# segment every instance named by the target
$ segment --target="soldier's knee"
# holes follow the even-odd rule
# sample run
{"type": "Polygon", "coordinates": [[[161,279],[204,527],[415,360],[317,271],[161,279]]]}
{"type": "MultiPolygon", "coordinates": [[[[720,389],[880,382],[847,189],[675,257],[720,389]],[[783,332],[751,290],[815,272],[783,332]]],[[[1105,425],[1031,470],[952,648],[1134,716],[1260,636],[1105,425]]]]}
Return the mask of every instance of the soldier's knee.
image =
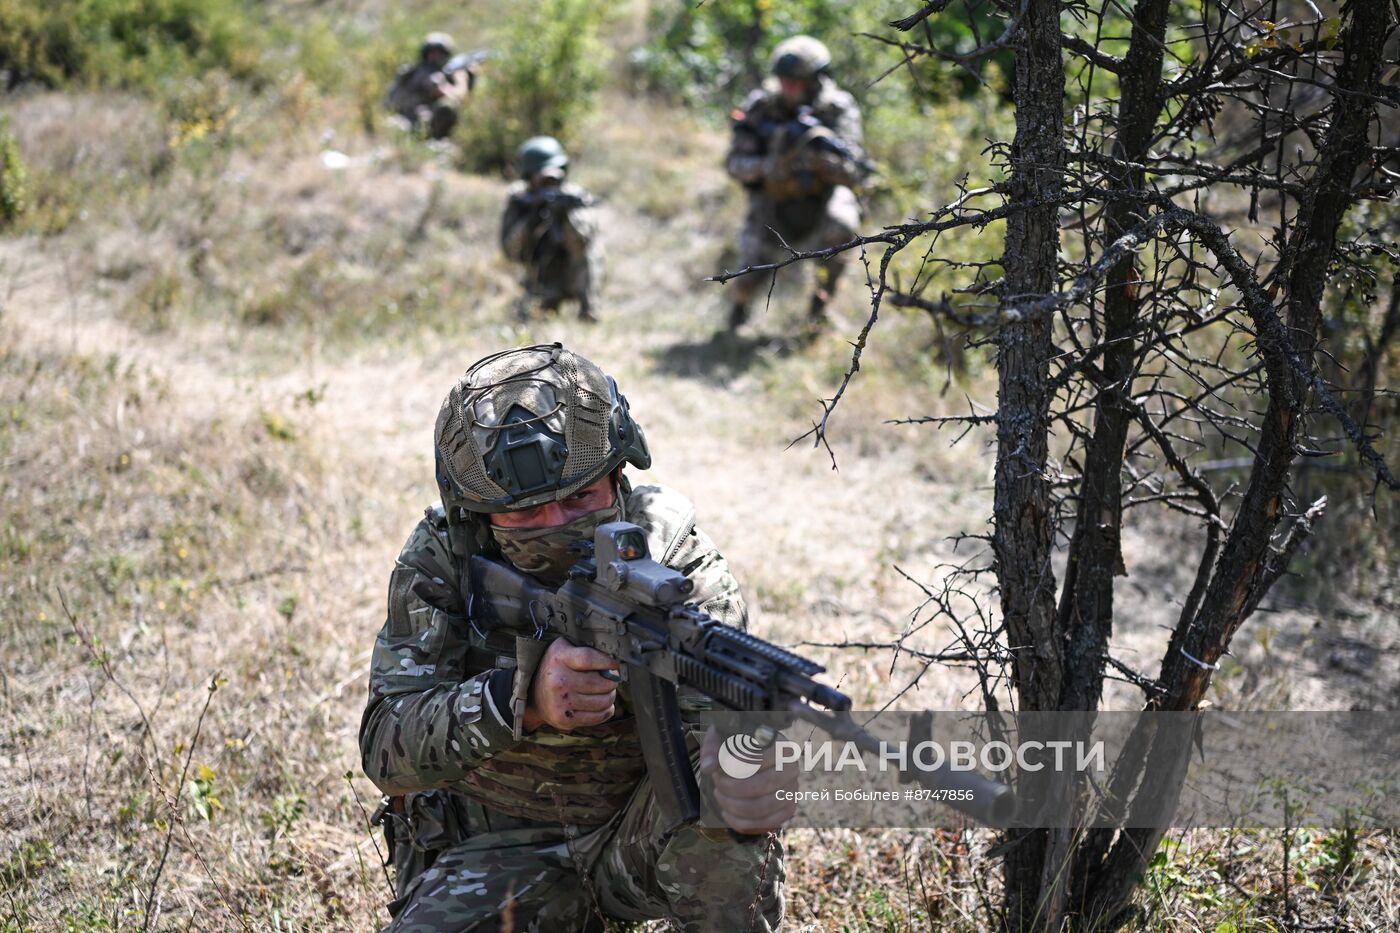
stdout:
{"type": "Polygon", "coordinates": [[[433,108],[429,124],[429,135],[435,139],[443,139],[450,136],[458,120],[458,114],[455,108],[447,105],[439,105],[433,108]]]}
{"type": "Polygon", "coordinates": [[[835,245],[849,241],[857,236],[861,220],[859,203],[851,189],[841,186],[836,189],[827,203],[826,211],[822,226],[823,239],[826,245],[835,245]]]}
{"type": "Polygon", "coordinates": [[[682,831],[668,843],[664,857],[658,861],[658,881],[667,895],[675,918],[685,930],[742,930],[765,931],[778,929],[784,912],[785,865],[782,841],[773,834],[738,841],[726,833],[713,833],[694,827],[682,831]]]}

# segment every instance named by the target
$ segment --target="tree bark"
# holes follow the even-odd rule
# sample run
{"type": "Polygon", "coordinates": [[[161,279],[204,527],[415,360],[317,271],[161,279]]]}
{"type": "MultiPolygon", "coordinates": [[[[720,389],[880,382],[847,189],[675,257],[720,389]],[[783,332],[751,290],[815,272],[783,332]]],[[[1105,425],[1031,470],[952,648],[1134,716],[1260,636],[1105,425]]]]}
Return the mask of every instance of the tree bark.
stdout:
{"type": "MultiPolygon", "coordinates": [[[[1109,270],[1104,298],[1103,341],[1109,348],[1103,353],[1093,433],[1087,444],[1076,522],[1069,547],[1059,610],[1059,625],[1066,641],[1065,676],[1060,699],[1061,710],[1096,710],[1101,702],[1105,661],[1114,623],[1114,577],[1127,573],[1121,550],[1123,457],[1128,431],[1134,419],[1131,382],[1140,363],[1136,341],[1130,339],[1144,306],[1136,257],[1130,253],[1109,270]]],[[[1163,105],[1162,68],[1169,0],[1139,0],[1134,11],[1130,46],[1120,65],[1121,90],[1113,155],[1121,163],[1141,165],[1151,145],[1163,105]]],[[[1116,834],[1111,829],[1089,830],[1079,844],[1070,881],[1072,910],[1081,911],[1087,906],[1088,892],[1116,834]]],[[[1126,199],[1111,201],[1105,209],[1105,240],[1113,243],[1141,219],[1141,204],[1126,199]]],[[[1111,190],[1124,193],[1144,190],[1145,174],[1140,168],[1118,169],[1108,183],[1111,190]]]]}
{"type": "MultiPolygon", "coordinates": [[[[1055,581],[1050,562],[1054,527],[1046,469],[1048,453],[1049,360],[1053,350],[1049,317],[1038,314],[1002,326],[998,333],[998,405],[993,542],[1003,618],[1014,655],[1013,678],[1022,710],[1053,710],[1058,704],[1062,681],[1061,644],[1055,629],[1055,581]]],[[[1044,205],[1011,215],[1006,224],[1003,302],[1014,307],[1019,299],[1046,294],[1055,286],[1058,251],[1057,199],[1061,191],[1064,162],[1063,119],[1064,70],[1060,56],[1059,0],[1030,0],[1019,27],[1015,72],[1016,134],[1011,153],[1010,197],[1013,202],[1038,202],[1044,205]]],[[[1006,921],[1012,929],[1057,929],[1060,908],[1053,879],[1046,885],[1047,855],[1058,846],[1047,831],[1014,832],[1006,859],[1006,921]]]]}
{"type": "MultiPolygon", "coordinates": [[[[1247,488],[1195,617],[1183,620],[1173,633],[1158,680],[1168,691],[1155,708],[1179,711],[1196,709],[1206,693],[1216,662],[1278,574],[1278,558],[1270,548],[1282,519],[1284,494],[1310,386],[1306,374],[1278,364],[1268,366],[1269,403],[1247,488]]],[[[1332,119],[1287,249],[1287,338],[1310,368],[1321,316],[1321,298],[1340,223],[1354,199],[1352,184],[1368,155],[1369,126],[1374,114],[1384,44],[1395,24],[1390,3],[1353,2],[1349,6],[1350,20],[1342,35],[1343,60],[1338,70],[1332,119]]],[[[1162,837],[1160,829],[1123,830],[1096,873],[1085,913],[1094,926],[1116,926],[1162,837]]],[[[1265,345],[1271,340],[1261,326],[1258,339],[1265,354],[1278,351],[1265,345]]],[[[1220,236],[1218,243],[1206,243],[1219,257],[1228,246],[1220,236]]],[[[1244,292],[1246,283],[1234,283],[1244,292]]]]}
{"type": "MultiPolygon", "coordinates": [[[[1088,442],[1075,527],[1069,548],[1058,621],[1066,639],[1065,675],[1058,708],[1066,710],[1097,710],[1102,694],[1104,665],[1113,622],[1114,577],[1126,573],[1121,553],[1122,475],[1124,449],[1133,412],[1129,403],[1133,375],[1138,366],[1137,347],[1131,337],[1143,305],[1136,257],[1129,253],[1109,271],[1104,299],[1103,340],[1110,348],[1103,353],[1093,435],[1088,442]]],[[[1162,67],[1168,0],[1139,0],[1134,12],[1131,44],[1121,66],[1121,90],[1114,155],[1120,162],[1140,164],[1150,145],[1162,105],[1162,67]]],[[[1111,201],[1105,211],[1105,240],[1114,242],[1141,219],[1142,204],[1125,199],[1111,201]]],[[[1110,181],[1110,190],[1125,193],[1143,190],[1144,174],[1140,168],[1120,169],[1110,181]]]]}
{"type": "MultiPolygon", "coordinates": [[[[1269,402],[1250,479],[1196,618],[1175,630],[1158,679],[1168,690],[1161,709],[1193,710],[1203,697],[1215,665],[1240,625],[1264,594],[1257,589],[1267,568],[1270,544],[1283,516],[1283,498],[1310,385],[1305,373],[1269,370],[1269,402]]],[[[1358,170],[1369,155],[1369,126],[1373,117],[1384,43],[1395,23],[1390,3],[1353,2],[1349,5],[1350,19],[1342,35],[1343,59],[1338,69],[1332,119],[1286,252],[1288,340],[1310,367],[1321,315],[1321,298],[1341,219],[1354,200],[1352,186],[1358,170]]]]}

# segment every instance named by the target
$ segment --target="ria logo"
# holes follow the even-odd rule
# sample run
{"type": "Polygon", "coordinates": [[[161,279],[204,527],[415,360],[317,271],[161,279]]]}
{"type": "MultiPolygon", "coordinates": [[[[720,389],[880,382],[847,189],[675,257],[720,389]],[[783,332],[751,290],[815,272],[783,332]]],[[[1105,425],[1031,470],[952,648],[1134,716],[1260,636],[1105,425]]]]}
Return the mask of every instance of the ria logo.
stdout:
{"type": "Polygon", "coordinates": [[[750,778],[758,772],[768,744],[749,734],[736,733],[724,740],[718,752],[718,762],[721,769],[729,777],[740,780],[750,778]]]}

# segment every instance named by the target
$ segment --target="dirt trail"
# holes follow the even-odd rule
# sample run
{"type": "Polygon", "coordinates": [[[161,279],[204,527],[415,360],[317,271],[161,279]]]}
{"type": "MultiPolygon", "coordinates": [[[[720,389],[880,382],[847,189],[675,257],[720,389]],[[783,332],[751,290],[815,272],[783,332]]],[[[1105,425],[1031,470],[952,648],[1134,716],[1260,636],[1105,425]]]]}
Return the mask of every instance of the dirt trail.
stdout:
{"type": "MultiPolygon", "coordinates": [[[[836,442],[842,470],[833,471],[826,453],[786,445],[805,425],[788,417],[789,400],[769,399],[762,383],[767,351],[752,342],[732,357],[708,358],[717,302],[666,257],[671,242],[655,236],[655,223],[608,208],[610,275],[604,324],[589,328],[567,319],[540,323],[523,331],[508,324],[459,346],[424,347],[412,353],[368,345],[349,353],[313,351],[298,361],[242,353],[247,341],[224,324],[182,322],[171,332],[152,333],[122,318],[119,294],[105,296],[71,283],[72,244],[16,240],[0,243],[0,286],[10,290],[5,327],[21,345],[118,358],[159,375],[173,388],[172,416],[206,419],[219,411],[255,415],[259,409],[285,409],[296,395],[313,388],[324,396],[303,421],[313,421],[327,460],[351,463],[377,479],[380,493],[365,524],[374,529],[402,529],[353,558],[353,564],[385,567],[365,576],[352,602],[365,613],[356,621],[366,647],[377,625],[383,576],[405,532],[434,495],[430,454],[432,422],[443,393],[469,361],[507,344],[558,339],[598,361],[618,377],[650,439],[656,466],[633,482],[661,482],[685,491],[698,505],[702,522],[725,550],[755,604],[757,631],[781,640],[889,639],[918,593],[890,569],[891,560],[921,569],[953,529],[946,487],[928,481],[921,451],[836,442]],[[650,277],[649,290],[631,290],[650,277]],[[657,309],[658,295],[672,307],[657,309]],[[668,314],[682,319],[670,328],[668,314]]],[[[950,683],[922,697],[930,705],[953,702],[957,695],[950,683]]],[[[426,196],[427,179],[407,178],[408,197],[426,196]]],[[[831,388],[812,378],[809,407],[831,388]]],[[[861,675],[839,675],[843,681],[864,680],[873,669],[860,661],[861,675]]],[[[977,514],[970,496],[960,496],[969,521],[977,514]]],[[[494,243],[474,243],[463,248],[493,250],[494,243]]]]}
{"type": "MultiPolygon", "coordinates": [[[[633,481],[671,484],[696,500],[702,522],[729,556],[755,607],[758,632],[783,641],[890,640],[920,596],[893,568],[926,579],[937,562],[954,558],[948,535],[987,530],[989,453],[973,438],[951,453],[935,433],[865,423],[911,413],[863,394],[859,379],[834,434],[840,470],[805,444],[786,448],[838,381],[862,308],[859,288],[848,287],[837,332],[796,355],[757,338],[723,345],[712,340],[723,296],[701,281],[729,228],[721,211],[665,218],[636,211],[620,191],[602,208],[610,259],[602,325],[589,328],[567,319],[515,324],[500,296],[459,295],[464,306],[482,300],[496,307],[495,324],[459,342],[402,341],[327,347],[313,336],[287,335],[302,353],[267,353],[267,339],[223,321],[181,321],[163,333],[141,328],[122,315],[123,292],[84,275],[94,240],[84,236],[0,241],[0,294],[7,294],[3,330],[22,345],[117,356],[166,379],[182,417],[288,408],[300,392],[324,393],[314,409],[303,413],[329,461],[353,464],[374,482],[367,525],[388,535],[350,558],[357,567],[388,566],[403,534],[433,497],[430,451],[431,427],[441,396],[469,361],[503,346],[560,339],[617,375],[650,439],[656,466],[633,481]]],[[[412,173],[368,164],[338,175],[323,171],[309,151],[254,187],[254,195],[274,204],[295,186],[299,217],[330,217],[352,203],[411,216],[441,188],[447,203],[494,205],[505,185],[428,166],[412,173]]],[[[1128,540],[1130,564],[1151,568],[1128,581],[1123,594],[1135,610],[1120,626],[1120,651],[1151,672],[1171,612],[1170,579],[1180,568],[1153,565],[1151,539],[1133,533],[1128,540]]],[[[454,249],[464,263],[495,264],[494,208],[481,208],[458,224],[454,249]]],[[[698,204],[723,204],[727,183],[717,167],[720,138],[700,136],[691,193],[698,204]]],[[[377,626],[383,573],[371,571],[354,590],[365,644],[377,626]]],[[[866,701],[888,699],[883,663],[850,656],[846,683],[872,681],[866,701]]],[[[933,680],[913,702],[929,706],[960,702],[968,678],[950,673],[933,680]]],[[[1322,663],[1298,691],[1319,704],[1341,681],[1322,663]]],[[[771,332],[783,322],[783,294],[760,327],[771,332]]],[[[1281,621],[1304,631],[1316,620],[1297,613],[1281,621]]],[[[625,167],[598,168],[602,184],[625,167]]],[[[610,140],[617,152],[636,142],[624,136],[610,140]]],[[[938,635],[923,644],[940,648],[948,639],[938,635]]],[[[975,555],[964,545],[957,560],[975,555]]]]}

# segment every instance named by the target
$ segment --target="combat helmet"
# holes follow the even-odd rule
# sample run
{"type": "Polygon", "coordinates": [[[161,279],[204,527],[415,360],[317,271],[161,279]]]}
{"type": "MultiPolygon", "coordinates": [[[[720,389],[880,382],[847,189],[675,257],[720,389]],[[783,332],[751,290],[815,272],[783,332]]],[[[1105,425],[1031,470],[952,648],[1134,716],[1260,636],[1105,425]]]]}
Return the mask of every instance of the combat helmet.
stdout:
{"type": "Polygon", "coordinates": [[[517,157],[521,178],[528,178],[539,172],[548,169],[566,170],[569,163],[567,154],[559,141],[552,136],[537,136],[526,140],[519,148],[517,157]]]}
{"type": "Polygon", "coordinates": [[[453,56],[455,49],[455,42],[449,34],[439,31],[427,33],[420,47],[420,57],[426,58],[429,53],[436,50],[449,57],[453,56]]]}
{"type": "Polygon", "coordinates": [[[826,72],[831,63],[831,55],[827,46],[816,38],[806,35],[797,35],[789,38],[778,44],[773,53],[770,66],[771,71],[775,76],[806,80],[814,80],[820,75],[826,72]]]}
{"type": "Polygon", "coordinates": [[[462,554],[485,541],[485,514],[528,508],[565,498],[627,462],[646,470],[652,461],[642,430],[631,417],[627,402],[614,381],[593,363],[556,343],[512,349],[488,356],[471,366],[444,399],[435,426],[436,477],[449,525],[454,553],[462,554]]]}

